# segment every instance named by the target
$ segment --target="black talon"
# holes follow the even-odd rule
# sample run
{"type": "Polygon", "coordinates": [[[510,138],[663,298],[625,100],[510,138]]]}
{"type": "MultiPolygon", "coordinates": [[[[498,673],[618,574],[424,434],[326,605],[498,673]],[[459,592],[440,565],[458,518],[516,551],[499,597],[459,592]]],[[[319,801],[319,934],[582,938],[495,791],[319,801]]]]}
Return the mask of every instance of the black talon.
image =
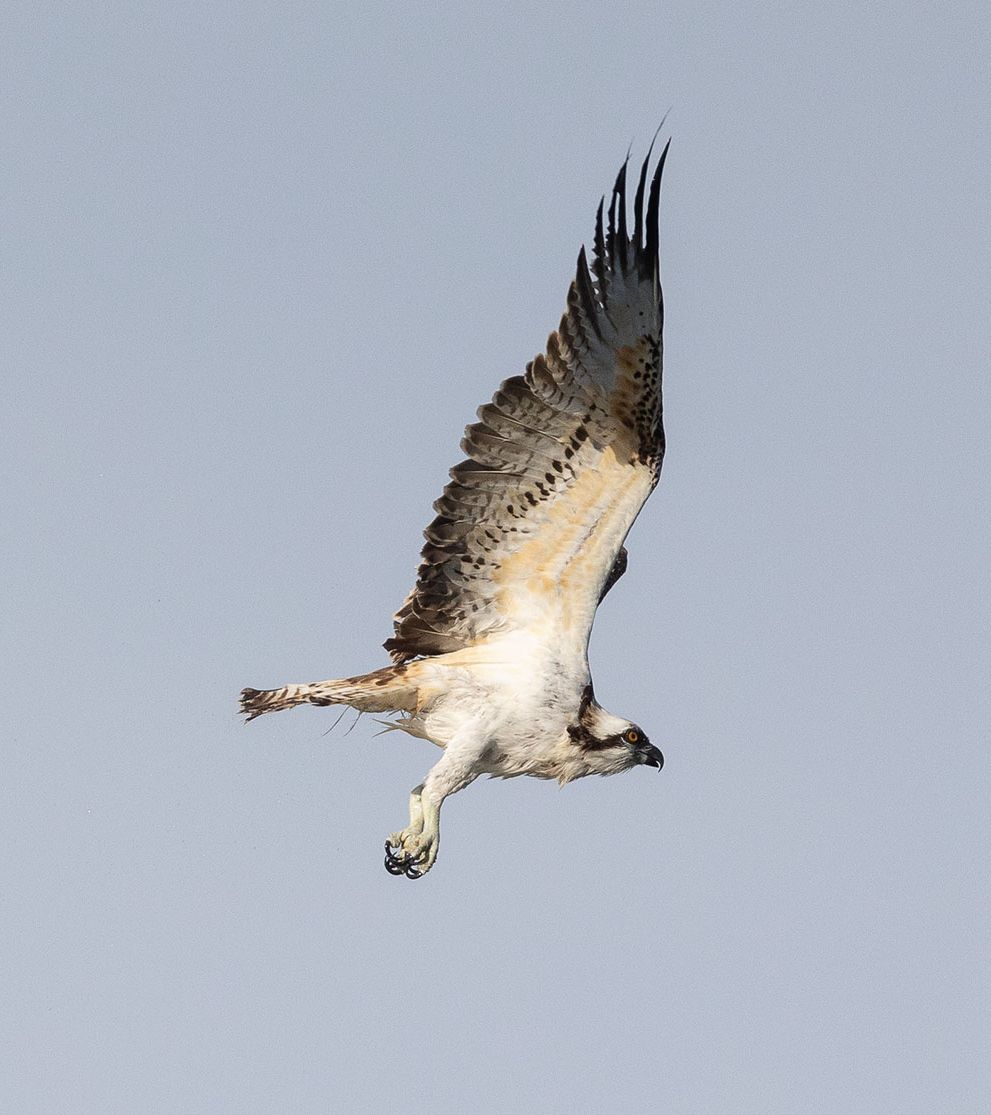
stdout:
{"type": "Polygon", "coordinates": [[[408,878],[413,879],[421,878],[428,868],[426,866],[429,856],[428,850],[425,850],[416,857],[412,859],[408,865],[405,873],[408,878]],[[418,869],[423,866],[423,870],[418,869]]]}
{"type": "Polygon", "coordinates": [[[404,874],[406,870],[406,864],[395,855],[392,850],[392,846],[387,841],[385,845],[386,854],[384,864],[387,871],[394,876],[399,876],[404,874]]]}
{"type": "Polygon", "coordinates": [[[426,871],[417,869],[428,860],[428,851],[423,851],[417,857],[412,857],[400,847],[398,853],[393,851],[393,846],[386,840],[384,866],[389,873],[394,876],[406,875],[410,879],[419,879],[426,871]]]}

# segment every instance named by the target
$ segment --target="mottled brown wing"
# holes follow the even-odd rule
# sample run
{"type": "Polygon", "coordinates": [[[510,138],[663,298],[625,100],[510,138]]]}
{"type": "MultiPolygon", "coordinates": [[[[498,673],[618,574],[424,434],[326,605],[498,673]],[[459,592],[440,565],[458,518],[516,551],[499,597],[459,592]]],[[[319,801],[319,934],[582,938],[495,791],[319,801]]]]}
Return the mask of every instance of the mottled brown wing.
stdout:
{"type": "Polygon", "coordinates": [[[549,625],[559,639],[586,644],[597,604],[625,566],[622,542],[658,478],[664,451],[661,388],[663,307],[659,275],[659,194],[667,145],[655,169],[644,206],[650,152],[644,162],[635,195],[633,233],[627,233],[626,163],[618,174],[603,229],[603,203],[598,208],[591,271],[583,247],[558,330],[549,337],[546,351],[527,367],[525,376],[508,379],[467,430],[461,446],[469,457],[451,470],[451,481],[435,505],[437,516],[427,529],[416,585],[394,618],[395,635],[384,644],[396,662],[463,649],[502,631],[549,625]]]}

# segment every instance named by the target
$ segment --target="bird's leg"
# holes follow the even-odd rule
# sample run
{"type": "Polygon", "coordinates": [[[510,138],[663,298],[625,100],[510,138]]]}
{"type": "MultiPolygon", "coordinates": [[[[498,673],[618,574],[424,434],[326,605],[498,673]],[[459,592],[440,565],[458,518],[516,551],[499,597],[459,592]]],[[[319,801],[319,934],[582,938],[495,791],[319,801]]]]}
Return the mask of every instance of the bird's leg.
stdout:
{"type": "Polygon", "coordinates": [[[409,803],[410,822],[408,828],[392,834],[388,837],[387,846],[402,847],[404,838],[414,835],[418,835],[423,831],[424,821],[422,799],[421,795],[425,785],[421,783],[411,791],[409,803]]]}
{"type": "Polygon", "coordinates": [[[387,871],[395,875],[403,874],[412,879],[421,877],[435,862],[439,845],[439,819],[440,803],[428,797],[425,802],[421,793],[414,791],[411,795],[411,820],[408,828],[392,835],[387,839],[385,864],[387,871]]]}
{"type": "Polygon", "coordinates": [[[410,825],[405,829],[389,836],[385,846],[385,867],[392,875],[405,875],[409,878],[419,878],[433,866],[439,849],[439,817],[441,805],[445,798],[468,785],[477,776],[469,764],[455,760],[447,753],[431,771],[423,783],[412,791],[410,798],[410,825]]]}

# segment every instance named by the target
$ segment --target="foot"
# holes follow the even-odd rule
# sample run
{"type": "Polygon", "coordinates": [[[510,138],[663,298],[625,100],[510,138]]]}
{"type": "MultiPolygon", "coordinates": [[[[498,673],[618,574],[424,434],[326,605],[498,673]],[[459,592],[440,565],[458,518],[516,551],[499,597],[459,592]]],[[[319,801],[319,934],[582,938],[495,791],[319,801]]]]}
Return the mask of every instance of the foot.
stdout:
{"type": "Polygon", "coordinates": [[[389,836],[385,845],[385,867],[389,873],[397,876],[402,875],[412,879],[421,877],[435,862],[439,845],[439,806],[430,806],[422,800],[423,785],[412,790],[410,801],[410,826],[389,836]]]}
{"type": "Polygon", "coordinates": [[[412,879],[419,878],[431,868],[436,860],[439,843],[437,835],[426,832],[407,829],[390,835],[385,845],[385,867],[389,873],[397,876],[402,875],[412,879]]]}

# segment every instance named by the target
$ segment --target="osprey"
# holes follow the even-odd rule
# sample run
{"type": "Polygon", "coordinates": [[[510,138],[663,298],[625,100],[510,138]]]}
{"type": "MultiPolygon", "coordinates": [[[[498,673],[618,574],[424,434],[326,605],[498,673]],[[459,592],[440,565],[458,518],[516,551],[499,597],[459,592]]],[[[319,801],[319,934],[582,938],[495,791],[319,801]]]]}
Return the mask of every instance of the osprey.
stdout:
{"type": "Polygon", "coordinates": [[[523,375],[506,380],[466,432],[461,445],[468,458],[453,468],[426,535],[415,586],[394,618],[394,635],[384,644],[394,663],[364,675],[241,693],[241,711],[249,719],[304,703],[322,706],[344,704],[363,711],[399,714],[388,726],[432,742],[444,753],[410,797],[410,825],[387,838],[385,865],[391,874],[419,878],[433,866],[439,847],[439,813],[444,800],[483,774],[505,778],[527,775],[565,783],[590,774],[608,775],[640,765],[661,769],[663,757],[639,726],[600,707],[593,693],[586,650],[597,606],[627,567],[624,539],[659,478],[664,450],[661,389],[663,308],[659,272],[659,197],[666,145],[647,188],[649,150],[634,193],[632,234],[628,231],[625,162],[614,184],[604,226],[604,197],[598,207],[591,264],[582,247],[561,323],[523,375]]]}

